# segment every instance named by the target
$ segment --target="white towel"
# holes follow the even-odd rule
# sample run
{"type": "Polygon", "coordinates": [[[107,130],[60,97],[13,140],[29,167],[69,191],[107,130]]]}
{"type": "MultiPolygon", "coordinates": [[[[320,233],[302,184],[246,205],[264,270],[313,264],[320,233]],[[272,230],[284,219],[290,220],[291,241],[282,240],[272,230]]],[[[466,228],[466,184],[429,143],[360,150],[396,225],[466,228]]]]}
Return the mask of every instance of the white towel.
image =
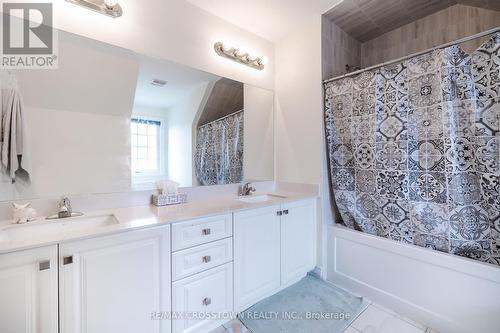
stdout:
{"type": "Polygon", "coordinates": [[[7,174],[13,182],[19,180],[24,181],[29,183],[31,174],[26,136],[27,132],[23,113],[24,109],[21,96],[16,85],[12,84],[13,78],[2,74],[1,105],[1,111],[2,115],[0,119],[1,128],[0,133],[0,163],[2,171],[7,174]]]}

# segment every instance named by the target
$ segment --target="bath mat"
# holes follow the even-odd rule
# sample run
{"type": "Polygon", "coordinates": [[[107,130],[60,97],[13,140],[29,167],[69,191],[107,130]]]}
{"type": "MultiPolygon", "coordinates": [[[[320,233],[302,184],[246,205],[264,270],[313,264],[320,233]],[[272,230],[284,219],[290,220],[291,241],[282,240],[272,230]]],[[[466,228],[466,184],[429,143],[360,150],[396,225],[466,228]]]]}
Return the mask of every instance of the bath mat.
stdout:
{"type": "Polygon", "coordinates": [[[347,292],[313,276],[309,275],[299,282],[260,302],[238,315],[244,325],[254,333],[302,333],[306,332],[323,333],[340,333],[349,326],[366,305],[361,297],[357,297],[347,292]]]}

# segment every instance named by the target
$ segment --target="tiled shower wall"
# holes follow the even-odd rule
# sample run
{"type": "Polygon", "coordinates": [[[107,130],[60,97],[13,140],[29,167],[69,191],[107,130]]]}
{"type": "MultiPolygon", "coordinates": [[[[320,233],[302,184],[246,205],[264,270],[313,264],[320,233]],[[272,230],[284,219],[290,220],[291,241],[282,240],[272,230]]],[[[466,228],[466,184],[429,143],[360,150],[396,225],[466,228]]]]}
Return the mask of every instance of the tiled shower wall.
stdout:
{"type": "Polygon", "coordinates": [[[329,20],[323,17],[322,24],[322,76],[324,80],[336,76],[341,75],[345,73],[345,65],[348,64],[354,66],[361,66],[361,43],[349,35],[329,20]]]}
{"type": "MultiPolygon", "coordinates": [[[[396,29],[364,43],[359,42],[326,18],[323,18],[322,37],[322,58],[323,80],[344,74],[346,64],[365,68],[432,48],[433,47],[500,26],[500,11],[490,10],[475,7],[460,5],[455,5],[396,29]]],[[[460,47],[470,53],[481,45],[488,37],[466,43],[460,47]]]]}
{"type": "MultiPolygon", "coordinates": [[[[362,44],[361,47],[361,63],[363,67],[368,67],[418,52],[426,50],[436,46],[500,26],[500,11],[490,10],[475,7],[460,5],[455,5],[396,29],[362,44]]],[[[488,37],[478,39],[461,46],[466,52],[471,52],[481,45],[488,37]]]]}

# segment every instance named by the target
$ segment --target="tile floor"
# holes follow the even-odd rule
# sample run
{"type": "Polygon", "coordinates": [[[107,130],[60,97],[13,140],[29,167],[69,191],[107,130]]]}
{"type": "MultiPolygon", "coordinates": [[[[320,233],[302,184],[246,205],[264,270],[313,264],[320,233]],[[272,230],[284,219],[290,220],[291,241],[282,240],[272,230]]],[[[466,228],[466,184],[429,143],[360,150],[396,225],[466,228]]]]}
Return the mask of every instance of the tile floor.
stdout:
{"type": "MultiPolygon", "coordinates": [[[[367,306],[353,322],[343,333],[439,333],[426,327],[407,318],[402,317],[393,311],[382,306],[381,305],[369,302],[367,306]]],[[[237,319],[223,325],[209,333],[252,333],[237,319]]]]}

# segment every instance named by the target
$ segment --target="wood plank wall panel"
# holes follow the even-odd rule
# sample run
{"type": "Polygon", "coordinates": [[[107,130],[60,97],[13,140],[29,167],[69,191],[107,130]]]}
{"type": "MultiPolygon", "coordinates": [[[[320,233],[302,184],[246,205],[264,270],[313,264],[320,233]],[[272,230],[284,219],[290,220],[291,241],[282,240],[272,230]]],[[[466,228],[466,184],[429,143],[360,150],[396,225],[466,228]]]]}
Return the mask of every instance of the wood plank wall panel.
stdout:
{"type": "MultiPolygon", "coordinates": [[[[431,48],[434,46],[450,42],[471,35],[500,26],[500,12],[498,11],[461,5],[456,5],[440,11],[384,34],[378,37],[366,42],[361,45],[361,67],[367,67],[385,62],[431,48]]],[[[478,47],[486,38],[466,43],[461,46],[470,52],[478,47]]]]}
{"type": "Polygon", "coordinates": [[[332,78],[330,77],[341,75],[345,73],[345,65],[348,64],[354,66],[361,66],[361,43],[349,35],[329,20],[323,17],[322,26],[322,57],[323,61],[322,65],[323,73],[323,79],[332,78]]]}
{"type": "Polygon", "coordinates": [[[365,42],[370,40],[383,34],[449,7],[457,4],[470,6],[492,10],[500,10],[500,0],[343,0],[336,5],[324,15],[328,19],[360,42],[365,42]]]}

